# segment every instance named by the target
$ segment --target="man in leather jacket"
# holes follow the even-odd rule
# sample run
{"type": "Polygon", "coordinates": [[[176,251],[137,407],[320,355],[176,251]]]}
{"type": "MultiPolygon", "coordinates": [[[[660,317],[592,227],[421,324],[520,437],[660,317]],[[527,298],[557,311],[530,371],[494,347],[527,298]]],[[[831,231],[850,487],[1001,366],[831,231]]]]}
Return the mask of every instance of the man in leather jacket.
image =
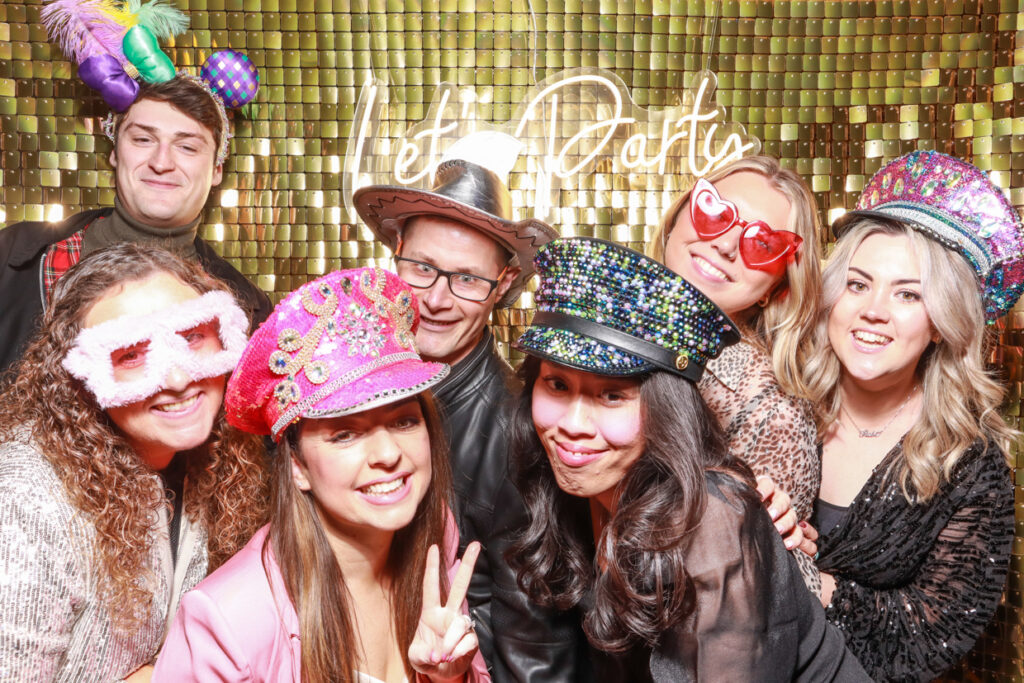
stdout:
{"type": "Polygon", "coordinates": [[[271,313],[270,299],[196,235],[201,214],[212,186],[220,183],[226,145],[227,125],[211,95],[193,81],[178,77],[164,83],[143,85],[137,100],[113,121],[111,162],[115,172],[116,197],[114,207],[78,213],[59,223],[20,222],[0,230],[0,373],[20,357],[27,342],[37,327],[53,284],[84,255],[116,243],[133,242],[165,247],[201,265],[207,273],[228,283],[255,326],[271,313]]]}
{"type": "Polygon", "coordinates": [[[512,221],[510,193],[494,172],[467,161],[449,160],[438,166],[432,191],[376,185],[359,189],[354,196],[355,208],[374,233],[394,250],[397,273],[415,288],[419,301],[420,323],[415,342],[423,358],[451,364],[451,374],[433,389],[444,414],[449,441],[461,548],[476,539],[483,545],[468,596],[481,648],[495,681],[578,681],[577,648],[582,646],[578,614],[551,612],[529,602],[503,556],[515,532],[526,523],[526,509],[509,476],[507,416],[520,385],[508,363],[500,356],[487,323],[495,306],[509,306],[516,300],[532,272],[535,249],[557,236],[553,228],[537,220],[512,221]]]}

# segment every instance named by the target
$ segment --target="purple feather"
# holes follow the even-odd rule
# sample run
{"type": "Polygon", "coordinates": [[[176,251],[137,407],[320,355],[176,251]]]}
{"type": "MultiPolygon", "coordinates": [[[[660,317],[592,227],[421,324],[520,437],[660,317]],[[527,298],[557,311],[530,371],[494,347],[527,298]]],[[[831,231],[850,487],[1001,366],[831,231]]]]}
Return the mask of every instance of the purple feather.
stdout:
{"type": "Polygon", "coordinates": [[[123,21],[123,12],[108,0],[54,0],[41,9],[41,18],[52,40],[58,44],[64,54],[80,63],[92,56],[112,55],[122,63],[126,62],[122,49],[123,37],[128,27],[123,21]]]}

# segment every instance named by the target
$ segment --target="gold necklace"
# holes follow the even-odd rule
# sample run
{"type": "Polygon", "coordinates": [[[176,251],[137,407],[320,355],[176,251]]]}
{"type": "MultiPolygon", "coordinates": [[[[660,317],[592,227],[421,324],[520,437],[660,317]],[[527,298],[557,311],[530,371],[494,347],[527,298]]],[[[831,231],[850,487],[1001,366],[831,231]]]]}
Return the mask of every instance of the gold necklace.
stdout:
{"type": "Polygon", "coordinates": [[[842,409],[847,416],[851,424],[858,433],[858,436],[862,438],[875,438],[881,435],[895,420],[898,417],[914,395],[918,387],[915,385],[904,401],[900,405],[887,422],[880,428],[876,430],[861,429],[854,420],[851,414],[844,406],[842,409]]]}

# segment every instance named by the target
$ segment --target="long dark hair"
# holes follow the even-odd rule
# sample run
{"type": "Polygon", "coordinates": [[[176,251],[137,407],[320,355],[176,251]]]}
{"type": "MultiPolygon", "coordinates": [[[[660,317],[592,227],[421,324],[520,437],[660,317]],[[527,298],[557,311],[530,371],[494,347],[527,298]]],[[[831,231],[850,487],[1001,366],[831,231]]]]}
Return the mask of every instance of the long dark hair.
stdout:
{"type": "MultiPolygon", "coordinates": [[[[346,582],[318,516],[312,494],[298,489],[292,481],[292,456],[302,463],[298,441],[301,423],[295,423],[287,429],[277,446],[274,456],[270,530],[263,548],[264,567],[268,566],[267,550],[272,549],[290,598],[298,615],[301,638],[301,678],[306,683],[346,683],[354,680],[359,646],[346,582]]],[[[422,584],[426,558],[430,545],[437,544],[444,558],[444,533],[452,486],[446,443],[435,401],[428,391],[417,395],[429,436],[432,470],[431,481],[411,523],[394,534],[387,563],[387,571],[392,579],[391,602],[394,611],[395,629],[407,674],[412,679],[414,674],[406,656],[419,621],[422,604],[422,584]]],[[[441,571],[441,595],[447,592],[447,574],[441,571]]]]}
{"type": "Polygon", "coordinates": [[[705,470],[721,470],[753,486],[751,470],[729,454],[722,431],[693,383],[667,372],[654,372],[640,377],[641,416],[646,442],[644,451],[618,485],[618,506],[596,543],[596,558],[590,555],[592,532],[588,501],[568,494],[558,488],[545,451],[535,431],[531,414],[531,394],[539,373],[540,360],[530,356],[519,371],[525,386],[513,412],[511,443],[517,482],[529,510],[530,524],[505,556],[517,572],[519,585],[536,604],[564,610],[578,604],[589,589],[593,591],[593,606],[584,618],[584,629],[590,642],[600,650],[620,652],[641,643],[653,647],[660,634],[686,619],[695,609],[695,588],[686,568],[687,541],[699,522],[706,504],[705,470]]]}

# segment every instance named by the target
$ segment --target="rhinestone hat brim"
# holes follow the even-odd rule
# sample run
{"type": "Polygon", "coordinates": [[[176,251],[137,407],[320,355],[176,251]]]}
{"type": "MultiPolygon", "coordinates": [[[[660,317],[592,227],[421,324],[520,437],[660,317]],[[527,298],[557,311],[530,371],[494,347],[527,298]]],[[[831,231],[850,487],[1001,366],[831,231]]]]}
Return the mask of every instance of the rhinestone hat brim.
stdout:
{"type": "MultiPolygon", "coordinates": [[[[983,281],[991,271],[994,264],[988,251],[980,244],[958,228],[955,219],[936,208],[913,202],[889,202],[864,210],[857,210],[849,212],[851,216],[877,216],[884,217],[908,224],[925,233],[948,248],[960,252],[971,264],[983,281]]],[[[842,228],[837,231],[837,237],[846,231],[842,228]]],[[[848,221],[843,228],[852,225],[852,221],[848,221]]]]}
{"type": "Polygon", "coordinates": [[[282,431],[291,423],[301,418],[318,418],[335,417],[350,414],[393,402],[403,397],[416,394],[440,382],[451,371],[447,365],[422,361],[415,352],[405,352],[379,357],[321,385],[318,390],[293,404],[278,417],[271,430],[275,439],[279,438],[282,431]],[[411,370],[421,377],[423,371],[430,372],[427,378],[411,383],[399,383],[386,389],[361,395],[349,385],[378,373],[397,375],[411,370]],[[340,405],[325,407],[317,407],[328,401],[343,388],[349,389],[345,395],[353,398],[340,405]]]}
{"type": "Polygon", "coordinates": [[[559,364],[597,374],[613,376],[626,376],[649,373],[659,368],[639,357],[572,331],[537,325],[527,329],[515,344],[517,348],[529,354],[550,360],[559,364]]]}

